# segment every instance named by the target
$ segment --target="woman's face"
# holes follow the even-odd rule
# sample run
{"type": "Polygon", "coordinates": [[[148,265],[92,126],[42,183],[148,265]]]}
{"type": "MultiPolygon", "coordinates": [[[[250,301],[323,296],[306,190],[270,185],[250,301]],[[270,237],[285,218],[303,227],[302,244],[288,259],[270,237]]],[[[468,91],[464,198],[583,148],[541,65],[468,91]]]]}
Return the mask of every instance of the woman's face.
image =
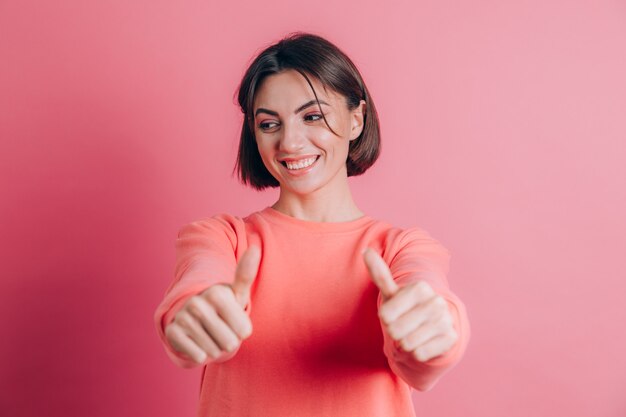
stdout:
{"type": "Polygon", "coordinates": [[[280,73],[266,77],[257,91],[253,107],[255,124],[254,131],[259,152],[267,169],[280,184],[281,190],[301,195],[305,195],[321,189],[344,190],[342,182],[348,181],[346,163],[349,147],[349,141],[356,139],[362,131],[365,102],[352,111],[348,109],[345,97],[326,88],[314,77],[308,76],[315,90],[328,123],[339,136],[332,133],[325,124],[311,88],[304,77],[295,70],[287,70],[280,73]]]}

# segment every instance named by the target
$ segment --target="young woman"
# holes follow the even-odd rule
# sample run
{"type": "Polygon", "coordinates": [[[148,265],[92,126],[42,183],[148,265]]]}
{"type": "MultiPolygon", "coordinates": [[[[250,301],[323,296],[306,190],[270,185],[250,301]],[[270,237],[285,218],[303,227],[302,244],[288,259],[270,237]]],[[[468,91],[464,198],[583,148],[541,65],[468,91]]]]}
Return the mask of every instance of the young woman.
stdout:
{"type": "Polygon", "coordinates": [[[244,117],[236,169],[242,182],[256,188],[281,187],[277,203],[242,218],[222,213],[181,227],[176,244],[177,254],[174,278],[155,314],[156,327],[170,358],[183,368],[203,365],[199,416],[414,416],[410,389],[429,390],[442,375],[460,360],[469,339],[469,326],[464,305],[449,289],[446,276],[450,257],[447,250],[422,229],[416,227],[403,230],[367,216],[355,205],[347,177],[364,173],[377,159],[379,152],[379,126],[374,102],[356,67],[344,53],[328,41],[314,34],[294,33],[261,52],[247,70],[239,88],[239,101],[244,117]]]}

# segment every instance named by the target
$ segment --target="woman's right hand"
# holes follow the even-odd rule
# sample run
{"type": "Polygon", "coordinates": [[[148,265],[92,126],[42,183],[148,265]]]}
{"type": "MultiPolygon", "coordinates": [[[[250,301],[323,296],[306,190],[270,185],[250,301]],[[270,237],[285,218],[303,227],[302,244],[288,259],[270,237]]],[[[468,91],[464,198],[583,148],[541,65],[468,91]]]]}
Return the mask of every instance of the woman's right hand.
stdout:
{"type": "Polygon", "coordinates": [[[209,358],[216,359],[225,353],[229,353],[238,349],[242,341],[252,335],[252,324],[245,309],[250,299],[250,292],[258,271],[261,255],[260,247],[252,245],[242,256],[237,265],[234,278],[232,284],[214,284],[199,294],[191,297],[176,314],[174,320],[166,326],[164,331],[168,341],[175,350],[186,355],[199,364],[203,363],[209,358]]]}

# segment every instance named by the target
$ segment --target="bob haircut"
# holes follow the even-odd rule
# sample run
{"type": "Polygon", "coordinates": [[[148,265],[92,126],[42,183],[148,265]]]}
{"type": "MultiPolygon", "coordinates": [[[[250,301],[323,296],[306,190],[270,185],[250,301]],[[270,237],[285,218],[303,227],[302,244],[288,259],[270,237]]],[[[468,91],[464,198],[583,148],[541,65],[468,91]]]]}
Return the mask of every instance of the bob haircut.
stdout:
{"type": "Polygon", "coordinates": [[[323,85],[344,96],[349,110],[355,109],[363,99],[366,104],[364,119],[364,126],[360,136],[350,142],[347,160],[347,176],[356,176],[363,173],[374,164],[380,153],[380,133],[379,122],[375,106],[370,94],[358,70],[351,60],[336,46],[320,36],[302,32],[293,32],[274,44],[266,48],[255,58],[246,71],[238,89],[238,102],[244,115],[235,170],[241,182],[258,190],[270,187],[278,187],[279,183],[269,172],[261,159],[256,142],[255,135],[253,106],[256,93],[265,77],[291,69],[297,71],[305,78],[312,90],[327,127],[334,133],[323,114],[318,97],[308,76],[316,78],[323,85]]]}

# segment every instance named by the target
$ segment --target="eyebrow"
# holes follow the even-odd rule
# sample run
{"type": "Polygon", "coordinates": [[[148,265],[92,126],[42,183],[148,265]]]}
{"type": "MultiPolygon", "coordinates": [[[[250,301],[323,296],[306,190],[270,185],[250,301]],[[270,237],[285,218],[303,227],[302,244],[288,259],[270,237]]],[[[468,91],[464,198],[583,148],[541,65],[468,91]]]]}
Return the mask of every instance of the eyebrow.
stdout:
{"type": "MultiPolygon", "coordinates": [[[[300,106],[295,110],[294,109],[294,114],[296,114],[305,109],[312,106],[312,105],[317,104],[317,100],[311,100],[306,103],[300,106]]],[[[272,110],[267,109],[263,108],[258,108],[255,113],[255,117],[260,113],[264,113],[275,116],[278,116],[278,113],[272,110]]],[[[319,103],[328,106],[329,104],[322,100],[319,100],[319,103]]]]}

